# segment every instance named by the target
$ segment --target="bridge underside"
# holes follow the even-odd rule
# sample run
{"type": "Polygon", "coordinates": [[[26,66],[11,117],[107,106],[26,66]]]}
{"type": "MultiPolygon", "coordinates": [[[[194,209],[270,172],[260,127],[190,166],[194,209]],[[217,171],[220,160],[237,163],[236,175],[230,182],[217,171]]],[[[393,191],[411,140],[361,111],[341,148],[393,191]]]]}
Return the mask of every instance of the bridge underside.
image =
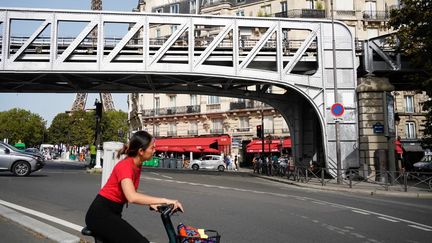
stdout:
{"type": "Polygon", "coordinates": [[[210,95],[219,94],[225,96],[252,99],[267,103],[279,111],[285,119],[290,129],[293,145],[293,153],[298,164],[309,164],[310,160],[324,166],[325,162],[323,133],[319,117],[308,100],[292,88],[280,86],[284,91],[277,94],[268,92],[270,84],[264,85],[255,81],[203,76],[173,75],[141,74],[129,74],[115,73],[107,74],[73,73],[3,73],[0,77],[0,92],[24,92],[55,93],[67,93],[76,92],[97,93],[101,92],[122,93],[146,92],[200,94],[210,95]]]}

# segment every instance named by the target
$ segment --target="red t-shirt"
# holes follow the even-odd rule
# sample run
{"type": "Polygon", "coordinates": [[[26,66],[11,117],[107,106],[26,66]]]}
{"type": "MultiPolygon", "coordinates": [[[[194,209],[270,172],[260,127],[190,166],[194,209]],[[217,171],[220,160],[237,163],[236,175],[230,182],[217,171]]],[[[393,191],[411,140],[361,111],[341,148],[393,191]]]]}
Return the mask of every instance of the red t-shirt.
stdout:
{"type": "Polygon", "coordinates": [[[141,173],[141,166],[137,167],[134,162],[132,157],[127,157],[119,162],[115,165],[109,178],[106,183],[100,191],[99,194],[104,197],[110,200],[118,203],[123,204],[127,202],[126,198],[121,187],[121,181],[126,178],[130,178],[133,182],[134,186],[136,190],[138,189],[139,181],[141,173]]]}

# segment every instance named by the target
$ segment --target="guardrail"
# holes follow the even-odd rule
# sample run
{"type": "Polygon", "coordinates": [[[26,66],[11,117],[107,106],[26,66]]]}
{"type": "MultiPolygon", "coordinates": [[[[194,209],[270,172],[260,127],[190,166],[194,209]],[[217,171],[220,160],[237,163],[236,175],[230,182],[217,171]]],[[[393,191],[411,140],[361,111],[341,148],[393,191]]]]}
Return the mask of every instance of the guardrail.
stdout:
{"type": "Polygon", "coordinates": [[[380,188],[387,191],[401,191],[405,192],[412,191],[423,191],[432,192],[432,172],[392,171],[384,170],[380,171],[378,170],[370,172],[365,178],[360,172],[359,169],[347,169],[341,170],[342,179],[340,184],[337,183],[337,179],[332,177],[328,172],[328,170],[338,171],[336,168],[328,168],[309,166],[295,166],[287,167],[281,170],[278,166],[273,165],[271,174],[265,166],[261,166],[257,172],[272,176],[280,176],[290,180],[302,183],[309,183],[323,186],[330,185],[336,185],[340,187],[353,188],[380,188]]]}

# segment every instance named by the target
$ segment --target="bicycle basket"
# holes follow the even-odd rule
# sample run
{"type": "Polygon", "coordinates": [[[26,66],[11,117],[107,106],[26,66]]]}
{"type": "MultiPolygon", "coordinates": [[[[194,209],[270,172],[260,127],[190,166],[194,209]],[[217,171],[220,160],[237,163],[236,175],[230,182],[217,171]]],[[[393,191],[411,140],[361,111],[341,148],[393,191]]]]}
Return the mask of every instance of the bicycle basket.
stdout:
{"type": "Polygon", "coordinates": [[[220,243],[220,239],[221,237],[217,231],[213,230],[206,230],[203,232],[209,237],[205,238],[201,238],[200,236],[183,236],[179,235],[178,238],[178,242],[181,243],[220,243]]]}

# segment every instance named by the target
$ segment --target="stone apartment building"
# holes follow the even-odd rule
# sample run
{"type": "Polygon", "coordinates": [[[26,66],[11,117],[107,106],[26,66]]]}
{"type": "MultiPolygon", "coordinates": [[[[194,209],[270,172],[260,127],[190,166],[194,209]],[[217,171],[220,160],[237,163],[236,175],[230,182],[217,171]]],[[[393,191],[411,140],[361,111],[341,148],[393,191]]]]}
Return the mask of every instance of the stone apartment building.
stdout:
{"type": "MultiPolygon", "coordinates": [[[[277,110],[259,102],[251,100],[213,96],[177,94],[144,94],[136,93],[129,96],[130,107],[129,115],[131,130],[145,129],[160,137],[184,137],[229,135],[232,139],[232,143],[229,149],[222,152],[229,153],[239,153],[247,155],[245,145],[257,137],[256,128],[263,118],[265,135],[278,144],[273,152],[279,151],[289,153],[290,149],[289,132],[287,125],[277,110]]],[[[145,12],[183,14],[229,15],[257,17],[300,18],[315,18],[322,19],[331,17],[330,0],[201,0],[139,0],[136,11],[145,12]]],[[[361,53],[363,40],[390,33],[386,26],[390,10],[399,6],[399,0],[334,0],[334,18],[345,23],[351,31],[355,39],[357,52],[361,53]]],[[[424,93],[411,91],[394,91],[397,133],[408,150],[419,151],[419,139],[422,135],[422,122],[425,113],[421,110],[421,102],[428,98],[424,93]]],[[[152,34],[156,39],[171,34],[175,29],[166,27],[156,27],[152,34]]],[[[252,32],[239,33],[247,39],[261,33],[252,32]]],[[[273,87],[269,92],[278,92],[277,88],[273,87]]]]}

